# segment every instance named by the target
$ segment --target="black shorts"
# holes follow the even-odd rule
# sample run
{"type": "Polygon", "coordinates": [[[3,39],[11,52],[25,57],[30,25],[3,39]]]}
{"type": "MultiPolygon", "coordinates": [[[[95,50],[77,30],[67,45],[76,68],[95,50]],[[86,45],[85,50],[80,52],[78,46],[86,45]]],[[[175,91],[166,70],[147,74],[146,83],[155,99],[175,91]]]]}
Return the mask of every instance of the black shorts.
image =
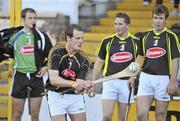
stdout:
{"type": "Polygon", "coordinates": [[[14,77],[13,85],[12,90],[11,96],[17,98],[27,98],[28,87],[32,88],[31,89],[30,93],[30,97],[40,97],[44,96],[44,85],[42,76],[41,78],[36,77],[36,73],[34,73],[30,74],[30,80],[28,77],[26,73],[23,73],[16,71],[14,77]]]}

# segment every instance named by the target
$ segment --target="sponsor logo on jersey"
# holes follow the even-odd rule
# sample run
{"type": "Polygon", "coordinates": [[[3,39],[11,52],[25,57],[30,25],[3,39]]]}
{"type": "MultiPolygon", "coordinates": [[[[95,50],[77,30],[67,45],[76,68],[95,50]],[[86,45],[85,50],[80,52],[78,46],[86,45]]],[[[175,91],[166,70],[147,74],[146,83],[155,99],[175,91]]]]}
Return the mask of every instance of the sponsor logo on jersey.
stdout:
{"type": "Polygon", "coordinates": [[[166,52],[163,48],[157,47],[153,47],[155,48],[149,48],[146,53],[146,57],[149,58],[158,58],[163,56],[163,54],[164,56],[166,52]]]}
{"type": "Polygon", "coordinates": [[[110,58],[112,62],[123,63],[121,62],[126,62],[132,59],[133,56],[132,55],[130,52],[119,52],[114,54],[110,57],[110,58]]]}
{"type": "Polygon", "coordinates": [[[69,77],[73,80],[77,79],[75,77],[76,75],[74,71],[73,71],[69,68],[65,69],[63,72],[62,70],[62,75],[66,76],[64,77],[69,77]]]}
{"type": "Polygon", "coordinates": [[[24,46],[20,48],[20,53],[23,54],[33,54],[34,52],[34,45],[27,45],[29,46],[24,46]]]}

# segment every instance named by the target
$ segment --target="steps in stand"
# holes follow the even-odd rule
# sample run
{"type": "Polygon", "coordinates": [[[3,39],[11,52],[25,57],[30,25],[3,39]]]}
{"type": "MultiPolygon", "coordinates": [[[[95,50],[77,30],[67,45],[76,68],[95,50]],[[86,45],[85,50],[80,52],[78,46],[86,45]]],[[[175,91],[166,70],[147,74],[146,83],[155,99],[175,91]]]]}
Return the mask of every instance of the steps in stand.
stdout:
{"type": "MultiPolygon", "coordinates": [[[[91,32],[98,33],[113,33],[114,31],[114,27],[110,26],[91,26],[91,32]]],[[[134,34],[138,31],[141,32],[145,31],[149,29],[149,27],[140,27],[136,26],[138,27],[130,27],[129,31],[133,34],[134,34]]]]}
{"type": "Polygon", "coordinates": [[[6,104],[0,104],[0,121],[1,119],[5,119],[9,116],[7,116],[8,112],[7,113],[8,109],[6,104]]]}
{"type": "MultiPolygon", "coordinates": [[[[112,34],[100,33],[98,33],[88,32],[84,34],[84,38],[85,42],[101,42],[102,39],[112,34]]],[[[97,44],[97,46],[98,46],[98,45],[97,44]]]]}
{"type": "MultiPolygon", "coordinates": [[[[155,8],[155,4],[154,3],[149,5],[150,6],[143,6],[143,3],[138,1],[128,2],[130,1],[126,2],[120,2],[116,4],[116,10],[131,10],[135,11],[139,10],[144,11],[150,11],[154,9],[155,8]]],[[[173,4],[169,4],[169,2],[165,2],[164,5],[166,5],[171,12],[173,9],[173,4]]]]}
{"type": "MultiPolygon", "coordinates": [[[[100,18],[98,22],[90,27],[90,31],[85,33],[84,37],[85,43],[86,44],[82,49],[87,53],[88,57],[92,58],[96,57],[95,52],[96,51],[91,49],[97,49],[100,43],[103,38],[113,34],[114,32],[114,18],[116,13],[119,12],[124,12],[128,14],[130,16],[131,20],[131,26],[129,30],[132,34],[134,34],[138,32],[142,32],[152,28],[152,11],[155,7],[155,1],[154,1],[148,6],[143,6],[143,1],[137,0],[126,0],[118,2],[117,2],[115,6],[115,9],[108,10],[105,17],[100,18]],[[91,44],[92,42],[97,44],[91,44]],[[100,24],[97,25],[97,23],[98,23],[100,24]],[[95,45],[96,47],[96,48],[94,47],[95,45]]],[[[168,7],[170,13],[170,17],[168,20],[167,27],[170,27],[171,25],[176,23],[180,21],[179,18],[173,17],[171,16],[171,12],[173,9],[173,4],[170,3],[169,0],[164,0],[163,3],[165,5],[168,7]]]]}
{"type": "MultiPolygon", "coordinates": [[[[140,18],[142,19],[136,18],[135,18],[131,20],[131,26],[134,27],[147,27],[151,28],[152,22],[152,20],[150,19],[146,19],[140,18]]],[[[100,19],[100,25],[107,26],[113,26],[114,24],[114,19],[112,18],[104,18],[100,19]]],[[[169,20],[167,23],[167,27],[169,27],[174,24],[180,21],[180,20],[176,19],[172,20],[169,20]]]]}

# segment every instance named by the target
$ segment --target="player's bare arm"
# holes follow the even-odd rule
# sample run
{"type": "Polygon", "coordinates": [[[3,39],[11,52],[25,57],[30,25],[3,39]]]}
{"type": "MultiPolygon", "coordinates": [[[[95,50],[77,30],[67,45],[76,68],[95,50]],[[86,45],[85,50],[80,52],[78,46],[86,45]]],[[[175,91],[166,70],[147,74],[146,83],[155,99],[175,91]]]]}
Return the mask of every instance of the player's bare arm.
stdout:
{"type": "Polygon", "coordinates": [[[42,67],[41,68],[38,72],[36,76],[37,77],[42,77],[46,72],[48,67],[46,66],[42,67]]]}
{"type": "Polygon", "coordinates": [[[170,81],[167,87],[167,93],[171,95],[175,93],[176,83],[178,70],[179,66],[179,62],[178,58],[175,58],[171,61],[173,62],[172,65],[172,72],[170,77],[170,81]]]}
{"type": "Polygon", "coordinates": [[[50,83],[54,86],[58,87],[56,88],[63,87],[72,87],[76,89],[74,90],[82,90],[90,88],[92,85],[90,82],[91,81],[86,81],[79,79],[78,78],[76,82],[74,81],[68,80],[68,81],[64,79],[59,76],[59,71],[55,70],[50,70],[48,71],[49,73],[50,83]]]}
{"type": "Polygon", "coordinates": [[[101,70],[104,63],[104,60],[103,60],[98,57],[97,58],[93,68],[92,80],[96,80],[98,78],[98,74],[99,75],[101,70]]]}
{"type": "Polygon", "coordinates": [[[142,68],[143,64],[144,64],[145,56],[138,55],[135,62],[138,63],[140,68],[142,68]]]}

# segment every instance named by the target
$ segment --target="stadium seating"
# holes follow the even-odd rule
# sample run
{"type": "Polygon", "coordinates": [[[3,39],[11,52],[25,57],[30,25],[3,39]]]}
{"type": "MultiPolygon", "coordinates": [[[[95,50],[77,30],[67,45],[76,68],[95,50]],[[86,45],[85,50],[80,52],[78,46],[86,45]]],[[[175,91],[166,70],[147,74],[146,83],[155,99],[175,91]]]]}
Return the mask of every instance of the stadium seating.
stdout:
{"type": "Polygon", "coordinates": [[[13,70],[12,65],[12,60],[8,60],[10,61],[7,61],[0,63],[0,121],[2,120],[2,121],[7,119],[8,111],[8,94],[10,89],[10,85],[8,84],[11,84],[12,78],[12,74],[13,70]]]}
{"type": "MultiPolygon", "coordinates": [[[[89,57],[91,60],[89,61],[93,62],[95,57],[96,57],[95,53],[98,46],[103,38],[114,33],[114,27],[113,25],[114,21],[114,17],[117,12],[124,12],[128,14],[131,18],[131,24],[130,31],[133,35],[134,34],[138,32],[142,32],[146,30],[151,29],[152,22],[151,21],[152,11],[155,7],[155,1],[154,1],[148,6],[143,6],[143,4],[141,0],[124,0],[126,1],[118,2],[116,4],[116,9],[107,11],[106,17],[100,18],[99,20],[99,24],[97,25],[93,25],[90,27],[91,29],[90,31],[85,33],[85,37],[84,38],[86,46],[82,48],[89,57]],[[96,44],[95,48],[92,44],[92,41],[95,46],[96,44]],[[94,54],[92,56],[92,50],[94,54]]],[[[170,26],[176,23],[179,22],[179,19],[175,17],[172,17],[170,13],[170,17],[167,24],[167,27],[172,27],[170,26]]],[[[169,0],[164,0],[164,4],[168,7],[169,11],[171,12],[173,8],[173,4],[170,4],[169,0]]]]}

